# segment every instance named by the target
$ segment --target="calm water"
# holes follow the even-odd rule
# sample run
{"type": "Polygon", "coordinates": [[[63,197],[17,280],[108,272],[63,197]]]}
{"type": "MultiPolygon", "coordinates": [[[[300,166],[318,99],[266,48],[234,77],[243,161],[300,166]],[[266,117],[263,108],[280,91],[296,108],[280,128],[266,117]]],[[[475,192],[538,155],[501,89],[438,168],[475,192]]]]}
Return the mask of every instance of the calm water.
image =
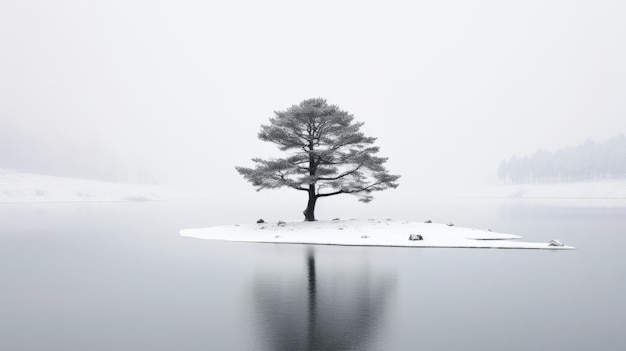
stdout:
{"type": "Polygon", "coordinates": [[[233,214],[207,202],[16,205],[0,205],[0,350],[481,350],[626,350],[626,236],[626,207],[622,202],[608,206],[572,206],[567,202],[422,200],[413,207],[389,211],[398,219],[448,221],[452,219],[456,224],[520,234],[529,240],[546,241],[555,238],[579,248],[575,251],[374,248],[226,243],[178,237],[178,229],[257,219],[245,211],[233,214]]]}

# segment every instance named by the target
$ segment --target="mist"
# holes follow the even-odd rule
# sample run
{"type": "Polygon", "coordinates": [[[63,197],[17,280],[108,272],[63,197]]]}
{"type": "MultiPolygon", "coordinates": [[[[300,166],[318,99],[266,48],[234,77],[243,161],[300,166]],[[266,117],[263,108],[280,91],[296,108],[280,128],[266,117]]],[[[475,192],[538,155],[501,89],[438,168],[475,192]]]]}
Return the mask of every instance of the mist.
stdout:
{"type": "Polygon", "coordinates": [[[514,156],[580,144],[589,137],[600,142],[625,132],[626,52],[626,3],[619,1],[434,2],[387,2],[383,5],[352,1],[304,3],[283,2],[123,1],[90,2],[68,1],[10,1],[0,3],[0,168],[56,175],[186,187],[237,198],[250,197],[255,190],[236,173],[234,166],[251,165],[250,158],[278,155],[279,150],[258,140],[256,134],[274,113],[308,98],[322,97],[365,122],[364,133],[375,137],[391,173],[403,175],[396,194],[420,194],[427,189],[497,182],[498,162],[514,156]]]}

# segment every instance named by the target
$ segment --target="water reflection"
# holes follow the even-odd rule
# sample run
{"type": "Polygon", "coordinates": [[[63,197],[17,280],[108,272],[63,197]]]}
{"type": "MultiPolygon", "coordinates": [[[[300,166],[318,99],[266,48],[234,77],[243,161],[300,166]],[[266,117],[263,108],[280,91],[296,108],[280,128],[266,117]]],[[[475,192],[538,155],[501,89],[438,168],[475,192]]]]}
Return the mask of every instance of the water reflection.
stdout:
{"type": "Polygon", "coordinates": [[[253,291],[257,314],[257,326],[267,349],[274,350],[349,350],[372,349],[375,337],[383,326],[385,310],[396,286],[395,274],[372,265],[367,254],[358,255],[327,253],[328,248],[317,249],[323,253],[317,254],[313,247],[299,253],[300,264],[294,264],[295,267],[284,267],[286,261],[282,259],[282,266],[273,266],[271,270],[257,275],[253,291]]]}

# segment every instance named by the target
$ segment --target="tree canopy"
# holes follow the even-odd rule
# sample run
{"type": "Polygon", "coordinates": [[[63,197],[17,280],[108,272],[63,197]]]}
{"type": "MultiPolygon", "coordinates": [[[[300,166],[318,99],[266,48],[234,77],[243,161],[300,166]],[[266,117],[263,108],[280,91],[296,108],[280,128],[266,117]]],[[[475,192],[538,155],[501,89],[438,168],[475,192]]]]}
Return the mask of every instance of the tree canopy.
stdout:
{"type": "Polygon", "coordinates": [[[378,157],[379,147],[373,145],[377,138],[365,136],[360,130],[364,123],[354,121],[353,115],[341,110],[335,105],[329,105],[322,97],[306,100],[283,111],[277,111],[268,125],[262,125],[258,136],[260,140],[276,144],[280,150],[285,152],[285,157],[268,159],[253,158],[254,168],[236,167],[237,171],[259,190],[286,187],[308,193],[308,202],[304,214],[307,221],[315,220],[314,209],[318,198],[347,194],[357,196],[360,202],[368,202],[373,199],[372,192],[398,187],[399,175],[390,175],[384,166],[387,158],[378,157]]]}

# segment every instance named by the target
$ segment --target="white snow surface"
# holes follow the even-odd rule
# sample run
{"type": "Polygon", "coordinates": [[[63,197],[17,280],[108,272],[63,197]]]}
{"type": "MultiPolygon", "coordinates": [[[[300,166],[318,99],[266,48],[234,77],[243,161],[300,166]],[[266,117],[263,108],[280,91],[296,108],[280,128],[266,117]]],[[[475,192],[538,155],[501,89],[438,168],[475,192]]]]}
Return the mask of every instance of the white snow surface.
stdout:
{"type": "Polygon", "coordinates": [[[484,198],[509,198],[532,199],[626,199],[626,180],[617,179],[613,180],[601,180],[542,184],[505,184],[459,189],[449,188],[432,195],[436,196],[451,197],[484,198]]]}
{"type": "Polygon", "coordinates": [[[18,172],[16,171],[0,169],[0,203],[54,202],[79,202],[102,201],[150,201],[180,198],[180,194],[173,190],[154,185],[136,184],[129,184],[70,178],[18,172]]]}
{"type": "Polygon", "coordinates": [[[435,223],[426,223],[386,220],[351,220],[318,221],[312,222],[297,221],[289,222],[279,225],[278,222],[257,224],[228,225],[205,228],[184,229],[179,232],[181,236],[203,239],[242,242],[275,243],[310,244],[361,246],[380,246],[449,248],[554,249],[552,250],[575,249],[571,246],[549,246],[548,242],[542,243],[517,241],[522,237],[516,235],[494,232],[487,230],[458,227],[435,223]],[[408,240],[411,234],[420,234],[424,240],[414,241],[408,240]]]}

